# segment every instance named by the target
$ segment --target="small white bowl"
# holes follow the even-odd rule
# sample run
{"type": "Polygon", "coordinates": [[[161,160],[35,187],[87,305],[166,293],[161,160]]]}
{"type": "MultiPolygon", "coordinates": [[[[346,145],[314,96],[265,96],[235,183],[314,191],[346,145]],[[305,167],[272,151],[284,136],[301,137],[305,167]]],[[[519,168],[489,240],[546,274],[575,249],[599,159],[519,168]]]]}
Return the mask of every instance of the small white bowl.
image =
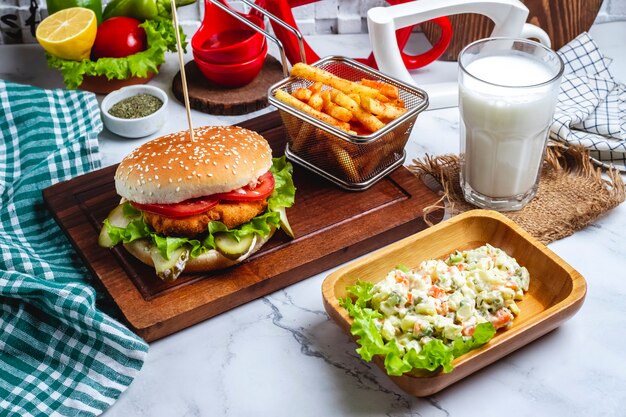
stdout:
{"type": "Polygon", "coordinates": [[[166,93],[159,88],[148,85],[130,85],[109,93],[103,100],[101,104],[101,112],[103,121],[108,130],[120,136],[131,138],[137,138],[147,136],[157,131],[162,128],[165,122],[166,110],[168,103],[168,97],[166,93]],[[109,112],[110,108],[117,103],[129,97],[142,93],[149,94],[158,98],[164,103],[156,112],[144,117],[132,119],[126,119],[113,116],[109,112]]]}

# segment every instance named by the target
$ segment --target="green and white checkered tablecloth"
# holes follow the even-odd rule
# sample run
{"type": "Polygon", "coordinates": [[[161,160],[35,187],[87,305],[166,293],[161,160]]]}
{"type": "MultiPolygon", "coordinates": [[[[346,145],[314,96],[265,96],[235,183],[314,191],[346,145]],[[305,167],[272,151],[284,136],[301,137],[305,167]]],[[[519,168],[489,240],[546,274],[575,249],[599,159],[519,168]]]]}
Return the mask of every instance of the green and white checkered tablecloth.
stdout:
{"type": "Polygon", "coordinates": [[[67,239],[43,203],[42,190],[52,184],[83,174],[100,166],[97,136],[102,128],[97,101],[93,94],[74,91],[38,89],[0,80],[0,416],[95,416],[111,405],[128,386],[142,367],[148,347],[141,339],[96,307],[96,293],[89,282],[91,278],[67,239]]]}

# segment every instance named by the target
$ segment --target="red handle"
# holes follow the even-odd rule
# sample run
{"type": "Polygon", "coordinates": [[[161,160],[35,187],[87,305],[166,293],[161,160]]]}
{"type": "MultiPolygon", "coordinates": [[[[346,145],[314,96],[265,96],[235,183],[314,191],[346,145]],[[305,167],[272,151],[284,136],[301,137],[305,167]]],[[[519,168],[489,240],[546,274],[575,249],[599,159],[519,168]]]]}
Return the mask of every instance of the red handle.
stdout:
{"type": "MultiPolygon", "coordinates": [[[[438,41],[430,50],[418,55],[410,55],[402,52],[411,34],[413,27],[404,28],[397,31],[398,44],[405,67],[410,70],[423,67],[439,58],[445,51],[451,42],[452,34],[452,28],[451,23],[448,17],[442,16],[429,21],[439,26],[441,30],[441,35],[438,41]]],[[[389,4],[393,5],[405,3],[413,0],[387,0],[389,4]]],[[[375,65],[373,53],[370,57],[375,65]]]]}
{"type": "MultiPolygon", "coordinates": [[[[403,50],[412,32],[413,27],[408,27],[397,30],[396,35],[398,44],[405,67],[410,70],[420,68],[425,66],[439,58],[445,51],[451,42],[452,36],[452,28],[450,20],[446,16],[436,18],[430,21],[440,27],[441,31],[440,37],[436,44],[430,49],[422,54],[414,55],[407,54],[403,50]]],[[[358,60],[374,68],[378,68],[372,52],[367,59],[360,59],[358,60]]]]}
{"type": "MultiPolygon", "coordinates": [[[[271,20],[272,27],[275,34],[282,43],[287,57],[292,65],[302,61],[297,37],[292,32],[271,20]]],[[[293,28],[297,28],[297,26],[288,0],[255,0],[259,6],[264,8],[269,12],[282,20],[293,28]]],[[[308,44],[304,38],[303,40],[307,63],[311,63],[319,60],[319,57],[308,44]]],[[[319,0],[295,0],[293,4],[300,5],[308,4],[319,0]]]]}
{"type": "MultiPolygon", "coordinates": [[[[437,43],[428,51],[418,55],[409,55],[402,51],[406,45],[411,34],[413,27],[402,28],[397,31],[397,40],[405,66],[410,70],[422,67],[437,59],[445,52],[452,38],[452,28],[448,17],[440,17],[431,21],[441,27],[441,36],[437,43]]],[[[293,15],[292,8],[312,3],[320,0],[257,0],[257,4],[295,28],[298,28],[293,15]]],[[[287,57],[292,64],[301,61],[300,50],[297,38],[293,33],[272,21],[271,23],[275,34],[283,44],[287,57]]],[[[303,39],[305,53],[307,62],[311,63],[320,59],[316,52],[311,48],[307,41],[303,39]]],[[[368,58],[357,58],[357,60],[376,69],[377,66],[372,52],[368,58]]],[[[386,0],[393,5],[407,2],[413,0],[386,0]]]]}

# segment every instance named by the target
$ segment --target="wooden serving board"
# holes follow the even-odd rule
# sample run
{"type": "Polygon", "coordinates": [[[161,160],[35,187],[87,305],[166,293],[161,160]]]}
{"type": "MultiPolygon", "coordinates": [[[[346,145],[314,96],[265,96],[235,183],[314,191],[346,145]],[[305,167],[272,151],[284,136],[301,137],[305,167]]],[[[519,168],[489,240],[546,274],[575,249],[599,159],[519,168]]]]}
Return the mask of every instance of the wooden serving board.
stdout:
{"type": "MultiPolygon", "coordinates": [[[[422,209],[436,202],[439,197],[404,167],[399,168],[366,191],[348,192],[298,166],[294,167],[294,181],[297,188],[295,205],[288,210],[288,216],[296,236],[293,240],[280,231],[257,253],[240,265],[217,272],[182,276],[172,283],[161,281],[151,268],[138,261],[120,247],[110,250],[99,247],[97,243],[101,222],[120,201],[114,186],[115,165],[48,187],[43,193],[46,204],[90,270],[101,282],[120,309],[130,328],[147,341],[156,340],[228,310],[348,261],[427,227],[422,218],[422,209]]],[[[277,155],[282,154],[286,143],[285,132],[278,113],[274,112],[240,124],[245,127],[259,132],[266,138],[277,155]]]]}
{"type": "MultiPolygon", "coordinates": [[[[206,113],[216,115],[238,115],[247,114],[268,107],[268,90],[270,86],[281,80],[284,76],[281,63],[271,56],[267,55],[264,65],[261,71],[252,82],[244,86],[235,88],[220,86],[206,79],[198,67],[195,61],[189,61],[185,66],[186,77],[190,104],[191,108],[206,113]]],[[[174,95],[180,102],[184,103],[181,73],[179,71],[172,81],[172,90],[174,95]]]]}

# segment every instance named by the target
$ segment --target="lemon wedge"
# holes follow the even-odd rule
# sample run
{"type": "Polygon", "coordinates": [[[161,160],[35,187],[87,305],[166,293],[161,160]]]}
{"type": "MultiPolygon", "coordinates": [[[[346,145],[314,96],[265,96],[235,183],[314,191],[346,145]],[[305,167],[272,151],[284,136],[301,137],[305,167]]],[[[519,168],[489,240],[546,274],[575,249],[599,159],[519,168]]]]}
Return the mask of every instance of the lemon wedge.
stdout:
{"type": "Polygon", "coordinates": [[[39,25],[36,31],[36,37],[38,41],[47,52],[55,56],[63,59],[79,61],[90,58],[90,52],[95,40],[97,31],[97,21],[95,13],[90,9],[79,7],[74,7],[61,10],[45,18],[39,25]]]}

